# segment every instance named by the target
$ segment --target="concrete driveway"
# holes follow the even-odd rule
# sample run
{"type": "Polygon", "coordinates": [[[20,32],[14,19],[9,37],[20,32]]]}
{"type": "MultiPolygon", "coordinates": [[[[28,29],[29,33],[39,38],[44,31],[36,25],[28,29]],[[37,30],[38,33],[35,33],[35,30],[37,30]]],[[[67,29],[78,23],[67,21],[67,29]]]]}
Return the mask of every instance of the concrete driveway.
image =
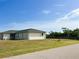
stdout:
{"type": "Polygon", "coordinates": [[[7,58],[2,58],[5,59],[79,59],[79,44],[74,44],[76,45],[73,45],[62,47],[51,49],[46,50],[32,53],[21,55],[11,57],[7,58]]]}

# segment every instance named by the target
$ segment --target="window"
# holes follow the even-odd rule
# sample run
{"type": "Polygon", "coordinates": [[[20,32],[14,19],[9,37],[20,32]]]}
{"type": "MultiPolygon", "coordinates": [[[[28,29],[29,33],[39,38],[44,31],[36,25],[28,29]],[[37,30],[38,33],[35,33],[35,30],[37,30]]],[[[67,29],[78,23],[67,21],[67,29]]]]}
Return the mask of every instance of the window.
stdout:
{"type": "Polygon", "coordinates": [[[42,32],[42,37],[44,35],[42,32]]]}

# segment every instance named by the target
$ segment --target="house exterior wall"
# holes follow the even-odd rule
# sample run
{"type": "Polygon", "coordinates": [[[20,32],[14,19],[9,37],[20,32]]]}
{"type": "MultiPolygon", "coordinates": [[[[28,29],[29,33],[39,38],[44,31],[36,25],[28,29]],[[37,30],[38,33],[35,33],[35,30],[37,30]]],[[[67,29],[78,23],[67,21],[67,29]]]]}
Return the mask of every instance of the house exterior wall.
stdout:
{"type": "Polygon", "coordinates": [[[18,39],[28,39],[28,34],[26,33],[16,33],[15,38],[18,39]]]}
{"type": "Polygon", "coordinates": [[[21,39],[21,33],[16,33],[15,38],[16,39],[21,39]]]}
{"type": "Polygon", "coordinates": [[[3,40],[7,40],[10,39],[10,34],[3,34],[3,40]]]}
{"type": "Polygon", "coordinates": [[[23,33],[23,39],[26,39],[27,41],[28,37],[28,33],[23,33]]]}
{"type": "Polygon", "coordinates": [[[41,40],[46,39],[46,34],[44,33],[27,33],[30,35],[28,36],[29,38],[27,39],[32,40],[41,40]]]}
{"type": "Polygon", "coordinates": [[[15,36],[16,39],[20,39],[23,40],[21,39],[30,40],[41,40],[46,39],[46,34],[44,33],[17,33],[15,36]]]}

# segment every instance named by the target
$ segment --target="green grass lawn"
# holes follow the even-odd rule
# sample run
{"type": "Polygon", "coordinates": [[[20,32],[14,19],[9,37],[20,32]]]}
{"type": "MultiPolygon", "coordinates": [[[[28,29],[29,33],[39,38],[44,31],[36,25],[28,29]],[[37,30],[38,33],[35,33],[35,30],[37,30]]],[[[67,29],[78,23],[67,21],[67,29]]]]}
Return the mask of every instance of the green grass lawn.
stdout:
{"type": "Polygon", "coordinates": [[[35,40],[31,41],[23,40],[7,40],[3,41],[4,40],[0,41],[0,58],[12,56],[21,54],[30,53],[36,51],[43,50],[51,48],[56,48],[57,47],[64,46],[68,45],[75,44],[79,43],[79,41],[75,40],[63,40],[59,41],[55,40],[41,40],[35,41],[37,40],[33,41],[35,40]]]}

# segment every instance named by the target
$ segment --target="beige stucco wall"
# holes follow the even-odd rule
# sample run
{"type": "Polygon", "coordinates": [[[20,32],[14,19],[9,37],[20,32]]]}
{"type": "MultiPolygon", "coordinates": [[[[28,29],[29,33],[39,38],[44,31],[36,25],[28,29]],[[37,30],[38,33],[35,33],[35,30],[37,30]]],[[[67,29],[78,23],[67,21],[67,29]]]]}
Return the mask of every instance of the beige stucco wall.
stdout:
{"type": "Polygon", "coordinates": [[[41,40],[46,39],[46,34],[44,32],[42,36],[42,33],[27,33],[30,35],[28,36],[29,38],[27,39],[32,40],[41,40]]]}
{"type": "Polygon", "coordinates": [[[3,34],[3,40],[7,40],[10,39],[10,34],[3,34]]]}

